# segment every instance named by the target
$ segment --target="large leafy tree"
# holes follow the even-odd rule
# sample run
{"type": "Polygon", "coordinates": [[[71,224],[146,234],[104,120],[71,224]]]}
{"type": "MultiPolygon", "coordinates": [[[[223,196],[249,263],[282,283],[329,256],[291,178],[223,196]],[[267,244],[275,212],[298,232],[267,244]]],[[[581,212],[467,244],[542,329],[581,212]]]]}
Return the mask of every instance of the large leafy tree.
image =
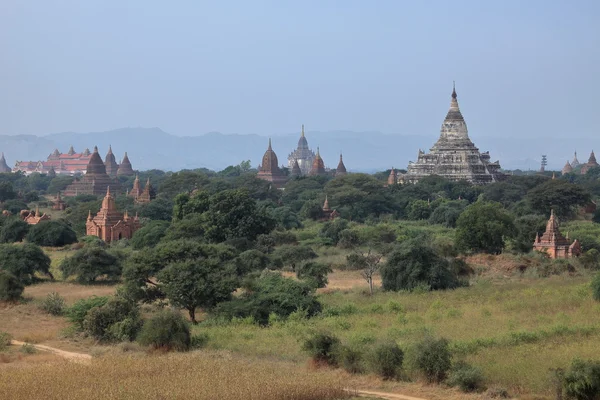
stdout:
{"type": "Polygon", "coordinates": [[[147,223],[135,232],[130,242],[133,248],[137,250],[147,247],[155,247],[165,235],[169,225],[168,221],[155,220],[147,223]]]}
{"type": "Polygon", "coordinates": [[[238,287],[238,279],[234,264],[221,264],[219,258],[199,258],[195,260],[188,260],[171,263],[158,274],[158,279],[165,294],[170,303],[188,311],[191,321],[196,324],[196,308],[210,309],[220,302],[230,300],[232,292],[238,287]]]}
{"type": "Polygon", "coordinates": [[[461,285],[455,273],[451,270],[449,261],[438,255],[433,248],[429,246],[423,238],[418,238],[405,241],[395,250],[389,255],[387,260],[381,268],[382,283],[384,290],[410,290],[420,286],[428,286],[431,290],[450,289],[461,285]]]}
{"type": "Polygon", "coordinates": [[[0,243],[10,243],[19,242],[23,240],[29,231],[30,225],[16,216],[12,216],[4,220],[0,229],[0,243]]]}
{"type": "Polygon", "coordinates": [[[40,246],[47,246],[58,247],[77,242],[77,236],[74,230],[67,224],[61,221],[43,221],[31,227],[27,236],[27,240],[40,246]]]}
{"type": "Polygon", "coordinates": [[[465,209],[458,219],[456,224],[455,243],[458,249],[464,252],[481,252],[494,254],[498,254],[503,250],[505,243],[505,239],[513,237],[515,233],[515,229],[512,215],[505,210],[500,203],[478,201],[465,209]]]}
{"type": "Polygon", "coordinates": [[[559,217],[566,217],[572,215],[576,209],[588,203],[591,199],[589,192],[583,187],[579,185],[570,183],[562,179],[551,179],[529,191],[526,197],[534,210],[549,215],[552,208],[559,217]]]}
{"type": "Polygon", "coordinates": [[[53,278],[50,272],[50,258],[45,254],[41,248],[34,244],[27,243],[22,245],[4,244],[0,244],[0,269],[7,271],[19,279],[24,284],[29,284],[33,282],[35,272],[47,275],[53,278]]]}
{"type": "Polygon", "coordinates": [[[87,245],[73,254],[73,256],[64,259],[60,265],[60,269],[65,279],[72,276],[76,276],[78,283],[92,283],[102,276],[109,280],[115,280],[120,278],[122,269],[120,259],[103,248],[97,245],[87,245]]]}

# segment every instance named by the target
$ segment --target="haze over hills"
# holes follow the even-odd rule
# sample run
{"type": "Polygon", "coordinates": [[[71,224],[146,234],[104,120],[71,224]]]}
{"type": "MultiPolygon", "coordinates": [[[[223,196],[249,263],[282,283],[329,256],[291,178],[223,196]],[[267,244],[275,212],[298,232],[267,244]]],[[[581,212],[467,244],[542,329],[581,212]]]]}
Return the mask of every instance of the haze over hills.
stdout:
{"type": "MultiPolygon", "coordinates": [[[[255,134],[224,134],[213,132],[198,136],[175,136],[156,128],[123,128],[105,132],[83,133],[64,132],[39,136],[30,135],[0,136],[0,151],[4,152],[8,164],[12,167],[16,161],[43,160],[56,148],[65,153],[72,144],[77,152],[97,145],[103,159],[110,143],[119,162],[126,150],[134,168],[139,170],[156,169],[176,171],[182,169],[206,168],[219,171],[230,165],[235,165],[244,160],[251,160],[252,166],[258,166],[267,146],[268,137],[255,134]]],[[[373,172],[391,168],[405,168],[410,160],[415,160],[419,149],[427,150],[437,139],[437,135],[402,135],[371,132],[334,131],[330,132],[306,131],[309,146],[315,150],[319,147],[326,166],[333,168],[337,166],[340,151],[343,152],[345,164],[350,171],[373,172]]],[[[471,137],[481,151],[490,151],[492,160],[500,160],[503,169],[538,169],[541,154],[548,154],[548,169],[561,169],[567,159],[572,159],[574,150],[579,150],[578,155],[581,162],[586,161],[592,148],[573,148],[573,143],[585,143],[590,141],[569,137],[555,140],[546,144],[535,138],[520,138],[471,137]]],[[[287,156],[297,145],[299,133],[272,136],[273,147],[279,159],[279,164],[287,164],[287,156]]]]}

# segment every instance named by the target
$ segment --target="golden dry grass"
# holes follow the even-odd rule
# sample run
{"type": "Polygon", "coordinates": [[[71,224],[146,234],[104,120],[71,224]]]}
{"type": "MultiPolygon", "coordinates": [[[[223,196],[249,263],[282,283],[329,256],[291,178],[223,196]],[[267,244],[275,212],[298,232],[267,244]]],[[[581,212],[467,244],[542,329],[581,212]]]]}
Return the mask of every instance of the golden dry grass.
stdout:
{"type": "Polygon", "coordinates": [[[250,360],[225,353],[193,352],[194,353],[141,356],[116,356],[98,359],[88,366],[64,361],[50,365],[31,365],[26,369],[5,369],[0,376],[0,399],[7,400],[34,399],[38,398],[67,400],[72,399],[157,399],[284,400],[321,400],[350,398],[338,373],[323,371],[310,371],[302,367],[276,361],[250,360]]]}
{"type": "Polygon", "coordinates": [[[81,285],[74,283],[55,281],[57,282],[48,282],[40,283],[35,285],[27,286],[23,295],[27,298],[32,298],[36,300],[41,300],[45,298],[48,293],[55,292],[59,293],[64,298],[68,305],[70,305],[78,300],[91,297],[92,296],[109,296],[115,293],[116,286],[106,285],[81,285]]]}
{"type": "Polygon", "coordinates": [[[5,304],[0,304],[0,331],[8,332],[13,338],[22,341],[32,343],[42,343],[58,337],[60,332],[69,325],[65,319],[49,315],[39,310],[36,304],[32,303],[18,304],[5,304]]]}

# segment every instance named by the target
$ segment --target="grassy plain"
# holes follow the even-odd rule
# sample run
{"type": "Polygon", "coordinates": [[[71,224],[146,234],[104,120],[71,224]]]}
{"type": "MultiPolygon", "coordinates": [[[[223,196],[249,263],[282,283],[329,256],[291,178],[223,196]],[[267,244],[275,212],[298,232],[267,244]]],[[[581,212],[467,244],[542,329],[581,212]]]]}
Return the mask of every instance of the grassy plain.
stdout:
{"type": "Polygon", "coordinates": [[[26,367],[3,370],[0,376],[0,399],[15,400],[40,398],[65,400],[74,399],[161,399],[280,400],[328,400],[350,398],[351,394],[343,390],[347,387],[340,374],[334,371],[311,371],[301,366],[274,360],[252,360],[225,352],[195,352],[184,354],[115,356],[96,359],[89,366],[64,361],[50,365],[30,365],[26,367]]]}

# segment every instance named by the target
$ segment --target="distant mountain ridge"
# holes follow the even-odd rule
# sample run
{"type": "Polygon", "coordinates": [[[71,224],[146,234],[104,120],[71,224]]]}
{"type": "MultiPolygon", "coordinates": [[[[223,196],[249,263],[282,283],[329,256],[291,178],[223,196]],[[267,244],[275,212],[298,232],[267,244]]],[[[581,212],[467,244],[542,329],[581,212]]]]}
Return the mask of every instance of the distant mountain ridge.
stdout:
{"type": "MultiPolygon", "coordinates": [[[[213,132],[198,136],[175,136],[156,128],[122,128],[104,132],[80,133],[69,132],[49,134],[44,136],[24,135],[0,135],[0,150],[4,153],[10,168],[18,161],[43,160],[56,148],[65,153],[72,144],[77,152],[97,145],[103,160],[110,144],[119,163],[126,150],[135,170],[157,169],[175,171],[183,169],[205,168],[219,170],[249,159],[254,167],[258,165],[268,145],[268,137],[254,134],[224,134],[213,132]]],[[[341,131],[325,132],[307,131],[306,136],[310,147],[316,151],[318,146],[327,167],[335,168],[339,160],[339,153],[343,152],[345,164],[349,171],[370,172],[384,170],[392,167],[404,169],[410,160],[415,160],[419,149],[427,150],[437,139],[437,135],[394,135],[377,132],[361,132],[341,131]]],[[[567,159],[571,160],[573,156],[573,143],[578,143],[580,148],[578,156],[581,162],[586,162],[592,147],[584,148],[581,144],[590,141],[571,137],[542,142],[537,138],[525,139],[471,137],[481,151],[490,151],[492,161],[499,160],[504,169],[539,169],[541,154],[548,154],[548,169],[561,169],[567,159]]],[[[296,148],[300,133],[272,136],[272,143],[280,164],[287,164],[287,156],[296,148]]]]}

